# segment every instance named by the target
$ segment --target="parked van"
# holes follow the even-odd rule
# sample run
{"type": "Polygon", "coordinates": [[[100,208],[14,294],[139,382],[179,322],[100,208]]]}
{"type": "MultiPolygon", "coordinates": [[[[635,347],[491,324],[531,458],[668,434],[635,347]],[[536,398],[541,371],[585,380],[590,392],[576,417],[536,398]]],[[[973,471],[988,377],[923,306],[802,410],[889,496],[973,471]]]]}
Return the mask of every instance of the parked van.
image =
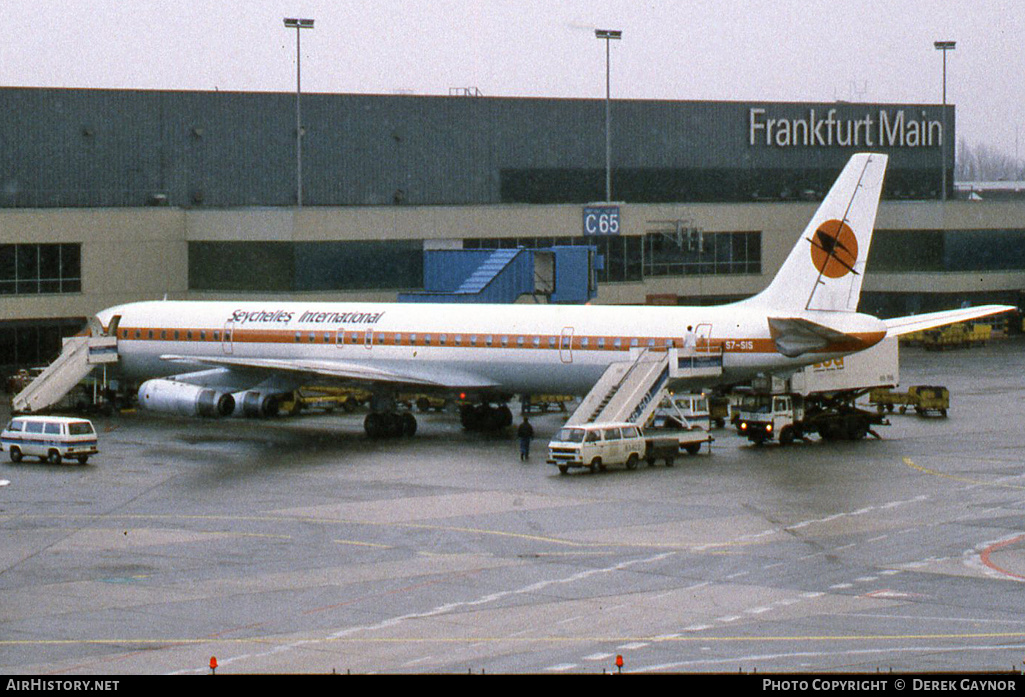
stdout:
{"type": "Polygon", "coordinates": [[[7,450],[11,462],[20,462],[24,456],[37,456],[41,460],[59,464],[63,458],[76,458],[80,464],[86,464],[89,456],[98,452],[96,433],[91,422],[86,419],[56,416],[19,416],[13,418],[0,435],[0,450],[7,450]]]}
{"type": "Polygon", "coordinates": [[[592,472],[605,469],[611,465],[625,464],[629,469],[634,469],[645,456],[646,440],[639,427],[632,423],[605,423],[601,424],[586,424],[563,427],[549,445],[548,463],[556,466],[563,475],[572,467],[589,467],[592,472]]]}

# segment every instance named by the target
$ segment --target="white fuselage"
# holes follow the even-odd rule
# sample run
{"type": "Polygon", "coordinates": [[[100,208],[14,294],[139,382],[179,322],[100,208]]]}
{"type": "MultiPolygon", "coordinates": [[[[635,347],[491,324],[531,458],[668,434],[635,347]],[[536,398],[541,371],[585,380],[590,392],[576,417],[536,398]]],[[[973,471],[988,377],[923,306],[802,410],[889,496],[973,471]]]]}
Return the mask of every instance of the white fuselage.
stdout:
{"type": "MultiPolygon", "coordinates": [[[[190,365],[188,357],[304,361],[358,365],[412,378],[423,384],[512,393],[556,392],[570,394],[585,394],[611,363],[629,360],[643,350],[656,352],[683,347],[688,325],[694,328],[697,351],[722,351],[723,376],[713,382],[734,383],[759,372],[787,370],[866,348],[833,344],[819,351],[788,359],[777,351],[769,330],[766,310],[751,302],[706,308],[696,307],[413,304],[350,302],[155,301],[128,304],[103,311],[97,317],[105,327],[116,314],[120,316],[117,334],[121,369],[128,378],[140,379],[185,373],[210,367],[199,360],[190,365]]],[[[850,313],[803,313],[872,345],[886,335],[882,323],[873,317],[850,313]]]]}

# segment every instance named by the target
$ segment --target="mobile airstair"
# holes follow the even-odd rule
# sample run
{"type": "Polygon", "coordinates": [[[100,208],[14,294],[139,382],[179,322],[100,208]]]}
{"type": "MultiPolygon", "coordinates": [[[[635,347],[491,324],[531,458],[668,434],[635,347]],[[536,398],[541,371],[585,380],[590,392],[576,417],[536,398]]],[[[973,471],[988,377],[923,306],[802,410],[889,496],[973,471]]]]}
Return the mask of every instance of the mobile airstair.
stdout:
{"type": "Polygon", "coordinates": [[[596,423],[628,422],[643,426],[647,423],[670,387],[679,384],[695,383],[722,375],[722,352],[720,347],[709,346],[698,350],[671,349],[659,351],[644,349],[637,351],[633,360],[613,363],[606,370],[567,421],[567,425],[578,425],[596,423]]]}
{"type": "Polygon", "coordinates": [[[92,371],[95,366],[117,362],[118,357],[116,336],[96,335],[66,337],[61,355],[27,386],[15,396],[12,402],[12,410],[17,413],[37,412],[45,409],[57,403],[92,371]]]}

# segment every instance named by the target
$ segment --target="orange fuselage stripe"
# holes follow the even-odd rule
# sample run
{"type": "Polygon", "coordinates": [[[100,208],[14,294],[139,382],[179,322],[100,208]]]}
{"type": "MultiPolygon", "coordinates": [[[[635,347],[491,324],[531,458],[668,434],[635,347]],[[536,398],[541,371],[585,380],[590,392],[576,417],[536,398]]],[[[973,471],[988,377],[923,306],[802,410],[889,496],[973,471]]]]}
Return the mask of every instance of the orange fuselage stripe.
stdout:
{"type": "MultiPolygon", "coordinates": [[[[407,347],[597,351],[627,351],[634,348],[646,348],[658,352],[673,348],[682,348],[682,340],[675,337],[579,336],[525,334],[375,331],[371,330],[369,340],[374,346],[407,347]]],[[[311,330],[231,329],[145,328],[119,327],[118,338],[125,341],[165,341],[207,343],[222,343],[368,346],[367,330],[344,330],[341,343],[337,331],[311,330]]],[[[700,350],[730,353],[778,353],[772,338],[733,339],[729,338],[698,338],[696,348],[700,350]]],[[[886,335],[881,332],[851,334],[849,341],[835,342],[813,353],[854,352],[875,344],[886,335]]]]}

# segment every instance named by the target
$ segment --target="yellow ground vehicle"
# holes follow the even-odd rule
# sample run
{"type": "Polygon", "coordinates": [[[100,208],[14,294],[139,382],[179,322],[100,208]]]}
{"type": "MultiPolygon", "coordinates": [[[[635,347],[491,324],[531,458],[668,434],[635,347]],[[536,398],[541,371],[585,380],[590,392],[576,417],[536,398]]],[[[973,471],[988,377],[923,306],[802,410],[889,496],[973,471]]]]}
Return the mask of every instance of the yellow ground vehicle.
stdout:
{"type": "Polygon", "coordinates": [[[880,414],[884,411],[893,412],[896,408],[902,414],[906,413],[909,408],[913,408],[919,415],[925,415],[929,412],[935,412],[945,417],[950,404],[949,391],[944,386],[910,386],[908,392],[895,392],[886,388],[873,389],[869,395],[869,400],[876,408],[880,414]]]}
{"type": "Polygon", "coordinates": [[[970,323],[959,323],[940,328],[909,334],[901,340],[908,344],[920,345],[929,350],[943,350],[961,348],[968,348],[985,345],[992,337],[994,333],[992,324],[970,323]]]}
{"type": "Polygon", "coordinates": [[[567,412],[567,404],[573,400],[573,396],[569,395],[541,394],[531,395],[521,402],[521,413],[545,413],[556,410],[563,412],[567,412]]]}
{"type": "Polygon", "coordinates": [[[370,393],[365,391],[347,388],[303,388],[292,393],[291,398],[283,401],[280,408],[282,413],[294,415],[306,410],[319,410],[330,413],[337,408],[350,412],[369,399],[370,393]]]}

